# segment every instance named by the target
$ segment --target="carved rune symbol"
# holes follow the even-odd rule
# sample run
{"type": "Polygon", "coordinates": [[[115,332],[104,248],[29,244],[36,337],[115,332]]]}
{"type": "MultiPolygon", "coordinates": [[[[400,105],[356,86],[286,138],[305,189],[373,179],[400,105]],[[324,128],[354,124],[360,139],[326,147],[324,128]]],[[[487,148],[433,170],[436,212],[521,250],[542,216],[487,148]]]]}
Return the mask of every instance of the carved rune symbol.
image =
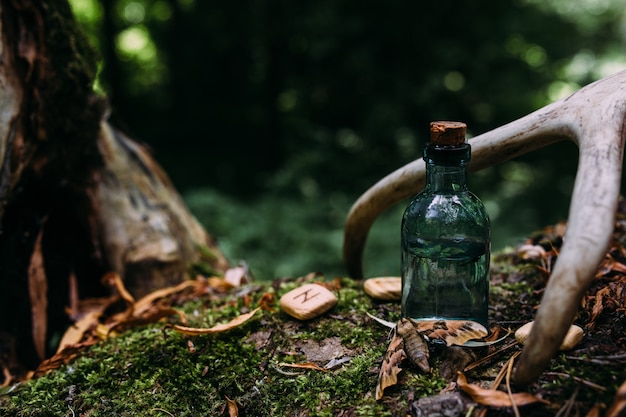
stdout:
{"type": "Polygon", "coordinates": [[[314,293],[313,295],[309,296],[309,293],[313,290],[312,288],[308,288],[307,290],[301,293],[294,297],[293,296],[293,300],[295,300],[300,297],[303,297],[303,299],[301,303],[302,304],[306,303],[308,300],[312,299],[320,294],[319,292],[314,293]]]}
{"type": "Polygon", "coordinates": [[[307,320],[316,317],[325,312],[337,303],[337,299],[333,293],[323,286],[315,284],[306,284],[298,288],[292,290],[283,295],[280,300],[281,309],[291,316],[301,320],[307,320]]]}

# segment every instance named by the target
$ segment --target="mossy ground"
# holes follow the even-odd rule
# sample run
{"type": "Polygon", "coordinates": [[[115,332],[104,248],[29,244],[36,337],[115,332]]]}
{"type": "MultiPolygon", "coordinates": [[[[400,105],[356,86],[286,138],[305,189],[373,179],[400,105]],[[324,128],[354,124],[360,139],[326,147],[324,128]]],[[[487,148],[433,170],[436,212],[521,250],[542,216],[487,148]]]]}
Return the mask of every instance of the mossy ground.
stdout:
{"type": "MultiPolygon", "coordinates": [[[[360,282],[347,279],[331,279],[326,281],[338,295],[338,303],[330,312],[309,321],[298,321],[279,311],[261,311],[241,326],[219,335],[187,336],[172,330],[165,321],[135,328],[93,346],[69,363],[43,376],[6,389],[0,397],[0,416],[228,416],[227,398],[237,401],[239,416],[406,416],[411,399],[438,394],[448,383],[436,370],[446,358],[435,350],[431,356],[435,372],[426,376],[408,366],[400,375],[398,385],[387,389],[381,402],[373,397],[381,361],[389,342],[389,330],[367,316],[366,312],[390,321],[399,319],[399,304],[373,301],[363,293],[360,282]],[[334,359],[341,362],[327,371],[292,367],[288,365],[311,363],[324,367],[334,359]]],[[[524,415],[552,415],[575,394],[575,405],[583,416],[596,403],[610,404],[618,387],[626,378],[623,364],[599,366],[589,358],[610,351],[594,343],[590,332],[576,351],[560,354],[530,391],[550,401],[552,405],[526,409],[524,415]]],[[[522,262],[511,252],[493,257],[490,321],[504,327],[514,328],[530,319],[541,296],[542,276],[532,264],[522,262]]],[[[276,299],[303,282],[324,280],[317,278],[256,283],[234,289],[231,293],[190,299],[178,306],[186,312],[190,326],[209,327],[256,307],[264,294],[273,293],[276,299]]],[[[466,373],[471,382],[488,384],[518,346],[496,355],[493,361],[466,373]]],[[[477,357],[499,350],[497,346],[474,351],[477,357]]],[[[510,410],[493,409],[488,415],[511,415],[510,410]]]]}

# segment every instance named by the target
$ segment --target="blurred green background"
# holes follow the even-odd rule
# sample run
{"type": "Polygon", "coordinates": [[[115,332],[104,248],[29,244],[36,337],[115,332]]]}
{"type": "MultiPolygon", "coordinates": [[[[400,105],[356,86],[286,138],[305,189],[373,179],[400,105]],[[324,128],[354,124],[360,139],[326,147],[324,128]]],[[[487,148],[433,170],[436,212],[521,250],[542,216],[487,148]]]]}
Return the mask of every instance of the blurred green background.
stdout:
{"type": "MultiPolygon", "coordinates": [[[[149,145],[193,211],[232,261],[246,260],[259,280],[319,271],[331,276],[345,274],[341,260],[342,230],[346,214],[354,200],[379,178],[421,155],[430,120],[465,120],[471,134],[479,134],[518,118],[593,81],[626,68],[626,17],[623,0],[441,0],[434,2],[399,0],[378,1],[196,0],[71,0],[75,13],[103,58],[97,88],[109,95],[113,122],[138,140],[149,145]]],[[[566,218],[577,162],[577,148],[564,142],[470,176],[470,188],[484,201],[492,218],[494,250],[513,244],[534,230],[566,218]]],[[[366,276],[399,274],[399,223],[405,204],[401,204],[378,219],[369,238],[365,256],[366,276]]]]}

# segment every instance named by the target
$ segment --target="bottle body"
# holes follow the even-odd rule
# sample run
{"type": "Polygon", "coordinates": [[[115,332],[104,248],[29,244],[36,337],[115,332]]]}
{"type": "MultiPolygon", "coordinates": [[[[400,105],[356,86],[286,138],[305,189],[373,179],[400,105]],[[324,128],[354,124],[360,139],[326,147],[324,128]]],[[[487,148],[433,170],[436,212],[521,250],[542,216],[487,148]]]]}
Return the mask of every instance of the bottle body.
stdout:
{"type": "Polygon", "coordinates": [[[425,189],[411,201],[403,216],[401,234],[402,258],[402,316],[415,319],[454,319],[473,320],[487,326],[489,279],[490,245],[490,221],[484,206],[477,197],[467,189],[466,176],[466,165],[469,160],[469,145],[465,144],[465,150],[452,155],[449,149],[442,149],[429,145],[425,153],[427,165],[427,183],[425,189]]]}

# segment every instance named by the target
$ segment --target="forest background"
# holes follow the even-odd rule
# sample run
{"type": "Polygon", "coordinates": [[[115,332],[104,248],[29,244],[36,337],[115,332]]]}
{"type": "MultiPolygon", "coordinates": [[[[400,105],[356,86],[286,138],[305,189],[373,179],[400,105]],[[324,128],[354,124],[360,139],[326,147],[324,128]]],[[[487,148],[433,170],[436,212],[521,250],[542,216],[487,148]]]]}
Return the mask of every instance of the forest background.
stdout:
{"type": "MultiPolygon", "coordinates": [[[[232,262],[247,261],[257,279],[302,275],[315,270],[330,276],[344,275],[341,253],[344,220],[353,201],[373,183],[404,164],[420,157],[432,119],[466,121],[471,137],[525,115],[593,81],[626,68],[626,11],[622,0],[480,0],[426,2],[402,0],[375,1],[201,0],[70,0],[75,13],[102,59],[96,88],[109,96],[112,122],[150,147],[199,221],[218,239],[219,245],[232,262]]],[[[494,250],[516,243],[533,231],[566,218],[577,164],[577,148],[571,143],[561,143],[470,176],[470,188],[483,200],[491,216],[494,250]]],[[[365,275],[399,275],[399,225],[405,204],[398,204],[374,224],[365,253],[365,275]]]]}

